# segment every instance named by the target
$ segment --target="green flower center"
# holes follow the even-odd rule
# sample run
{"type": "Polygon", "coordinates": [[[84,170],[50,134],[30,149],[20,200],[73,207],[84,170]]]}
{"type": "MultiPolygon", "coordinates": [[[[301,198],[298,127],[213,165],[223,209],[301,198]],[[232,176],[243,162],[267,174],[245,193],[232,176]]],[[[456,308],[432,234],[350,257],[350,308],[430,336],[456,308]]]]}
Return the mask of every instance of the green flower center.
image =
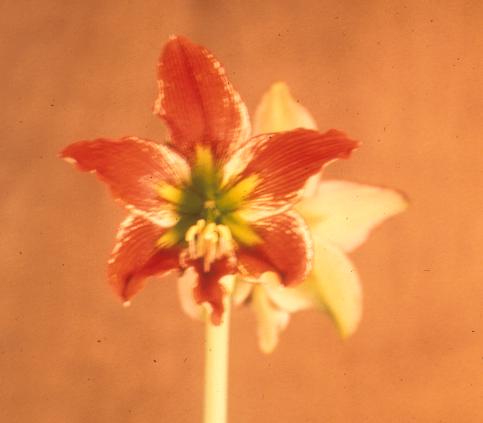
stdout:
{"type": "Polygon", "coordinates": [[[258,184],[258,179],[255,174],[244,179],[227,182],[223,180],[223,171],[216,164],[210,149],[205,147],[197,147],[195,159],[191,174],[191,179],[185,185],[177,187],[167,184],[163,184],[158,187],[158,192],[161,198],[172,204],[179,217],[177,224],[165,232],[158,242],[158,247],[167,248],[176,245],[186,246],[192,258],[204,256],[209,271],[209,264],[218,256],[230,253],[237,245],[250,246],[260,243],[261,239],[247,221],[243,219],[241,211],[246,205],[246,200],[258,184]]]}

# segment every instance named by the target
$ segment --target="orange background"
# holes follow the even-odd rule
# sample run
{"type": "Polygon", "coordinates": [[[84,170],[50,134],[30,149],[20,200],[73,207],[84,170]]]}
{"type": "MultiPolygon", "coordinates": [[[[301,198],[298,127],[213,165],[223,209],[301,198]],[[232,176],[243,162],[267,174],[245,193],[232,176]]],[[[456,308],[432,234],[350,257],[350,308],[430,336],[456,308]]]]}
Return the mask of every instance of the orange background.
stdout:
{"type": "Polygon", "coordinates": [[[327,176],[401,188],[412,198],[411,208],[374,232],[369,242],[352,255],[364,283],[365,311],[360,329],[348,342],[341,341],[327,318],[314,311],[296,314],[272,356],[261,355],[256,344],[254,318],[248,310],[238,310],[234,316],[231,344],[229,422],[483,422],[483,382],[482,185],[483,91],[483,3],[479,1],[431,2],[369,1],[87,1],[4,1],[0,15],[2,123],[0,129],[1,234],[0,359],[0,422],[90,422],[201,422],[203,327],[181,313],[173,280],[153,281],[125,311],[105,283],[105,266],[123,211],[113,203],[105,188],[94,177],[79,173],[55,157],[58,151],[73,140],[134,135],[162,140],[165,135],[161,122],[150,111],[156,94],[155,67],[160,50],[170,33],[182,33],[209,47],[224,64],[230,77],[252,111],[264,91],[274,80],[286,80],[295,96],[312,111],[322,129],[336,127],[365,143],[350,161],[337,163],[327,170],[327,176]]]}

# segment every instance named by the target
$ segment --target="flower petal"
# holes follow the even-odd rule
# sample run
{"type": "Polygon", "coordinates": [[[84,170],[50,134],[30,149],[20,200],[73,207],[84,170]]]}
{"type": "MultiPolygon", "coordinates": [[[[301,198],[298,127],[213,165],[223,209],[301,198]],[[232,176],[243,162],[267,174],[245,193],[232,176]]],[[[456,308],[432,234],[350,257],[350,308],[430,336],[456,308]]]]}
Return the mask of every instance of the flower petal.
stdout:
{"type": "MultiPolygon", "coordinates": [[[[306,108],[293,98],[287,85],[281,81],[272,85],[269,90],[265,93],[257,108],[254,120],[254,134],[275,132],[288,131],[298,128],[317,129],[317,125],[313,117],[306,108]]],[[[317,173],[309,178],[305,184],[304,195],[310,194],[314,193],[320,181],[321,173],[317,173]]]]}
{"type": "Polygon", "coordinates": [[[242,278],[239,275],[236,280],[232,295],[233,306],[238,306],[249,301],[250,296],[253,288],[256,283],[251,281],[246,281],[242,278]]]}
{"type": "Polygon", "coordinates": [[[185,37],[172,37],[165,47],[160,58],[158,73],[159,96],[155,104],[155,112],[165,120],[170,129],[173,146],[192,162],[196,144],[211,146],[216,159],[222,162],[239,143],[247,139],[250,133],[250,123],[246,108],[239,95],[229,82],[221,65],[207,49],[193,43],[185,37]]]}
{"type": "Polygon", "coordinates": [[[288,312],[280,309],[274,304],[270,300],[266,292],[260,284],[253,287],[252,300],[252,306],[255,312],[258,328],[258,334],[259,346],[262,351],[267,354],[273,352],[278,343],[280,332],[284,330],[288,324],[290,316],[288,312]]]}
{"type": "Polygon", "coordinates": [[[159,212],[164,201],[158,193],[159,188],[162,183],[178,186],[189,177],[189,168],[185,160],[167,146],[132,137],[118,140],[100,139],[92,141],[81,141],[70,145],[61,152],[61,157],[70,162],[74,162],[80,170],[85,171],[96,172],[100,179],[108,184],[114,196],[130,206],[146,212],[159,212]]]}
{"type": "Polygon", "coordinates": [[[304,221],[297,213],[291,211],[271,217],[255,222],[252,226],[258,236],[262,239],[261,243],[251,247],[242,247],[237,253],[240,270],[251,277],[257,279],[265,272],[275,272],[280,275],[281,282],[286,286],[294,285],[303,281],[310,270],[312,257],[312,245],[308,229],[304,221]]]}
{"type": "Polygon", "coordinates": [[[315,121],[307,109],[293,98],[286,83],[282,82],[278,82],[271,85],[269,89],[263,96],[256,110],[253,126],[253,133],[258,134],[287,131],[298,128],[315,129],[317,128],[315,121]]]}
{"type": "Polygon", "coordinates": [[[266,134],[252,138],[230,161],[225,168],[227,175],[240,174],[239,178],[244,179],[248,177],[256,178],[257,184],[250,194],[246,198],[247,209],[246,218],[252,220],[284,211],[301,198],[304,185],[309,177],[318,173],[324,165],[335,159],[348,157],[353,149],[357,147],[358,143],[348,138],[342,132],[331,130],[323,134],[313,130],[297,129],[292,131],[273,134],[266,134]],[[240,172],[242,166],[246,167],[240,172]]]}
{"type": "Polygon", "coordinates": [[[353,265],[344,253],[339,249],[319,237],[314,235],[314,266],[312,272],[304,284],[308,286],[314,292],[320,303],[320,306],[327,310],[339,329],[341,336],[346,337],[352,334],[356,329],[360,321],[362,310],[362,292],[358,275],[353,265]]]}
{"type": "Polygon", "coordinates": [[[202,320],[204,315],[204,309],[202,305],[198,304],[195,300],[193,295],[193,291],[197,283],[197,274],[193,268],[189,268],[181,274],[178,278],[178,291],[180,302],[182,309],[187,315],[193,319],[198,320],[202,320]]]}
{"type": "Polygon", "coordinates": [[[155,243],[165,231],[165,229],[140,216],[129,215],[121,225],[117,237],[117,243],[112,252],[108,265],[108,273],[109,281],[114,290],[126,302],[142,288],[147,277],[157,274],[162,274],[179,268],[179,250],[174,248],[168,249],[160,249],[155,243]]]}
{"type": "Polygon", "coordinates": [[[232,297],[235,306],[250,302],[252,292],[255,286],[261,286],[265,291],[272,303],[282,310],[291,313],[312,308],[320,307],[318,299],[313,290],[309,289],[305,282],[297,285],[287,287],[282,284],[279,275],[273,272],[267,272],[260,275],[259,280],[248,280],[238,277],[232,297]]]}
{"type": "Polygon", "coordinates": [[[199,304],[208,303],[211,307],[211,320],[214,325],[218,325],[221,323],[224,310],[224,300],[225,296],[228,292],[223,283],[222,279],[236,273],[236,268],[230,260],[226,258],[222,258],[212,263],[209,271],[205,273],[203,260],[199,259],[191,261],[189,265],[193,267],[197,274],[197,283],[193,292],[195,301],[199,304]]]}
{"type": "Polygon", "coordinates": [[[307,287],[305,281],[295,286],[285,286],[281,284],[280,277],[274,273],[268,272],[260,276],[260,281],[270,300],[279,308],[287,312],[292,313],[316,307],[318,305],[316,299],[312,290],[307,287]]]}
{"type": "Polygon", "coordinates": [[[304,217],[311,227],[312,232],[333,243],[348,252],[353,250],[366,240],[371,230],[386,219],[403,211],[407,206],[407,200],[404,195],[391,189],[343,181],[332,180],[321,183],[314,197],[305,198],[297,205],[297,209],[304,217]]]}

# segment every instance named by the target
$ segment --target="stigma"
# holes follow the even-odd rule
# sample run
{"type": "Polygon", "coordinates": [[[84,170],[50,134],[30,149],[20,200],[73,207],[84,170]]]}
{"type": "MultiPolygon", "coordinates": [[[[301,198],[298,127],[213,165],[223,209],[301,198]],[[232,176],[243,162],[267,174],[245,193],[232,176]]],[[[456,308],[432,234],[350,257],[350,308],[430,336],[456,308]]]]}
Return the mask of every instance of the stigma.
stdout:
{"type": "Polygon", "coordinates": [[[203,268],[205,272],[209,271],[213,262],[218,259],[225,256],[232,256],[234,253],[234,243],[230,229],[226,226],[212,222],[208,222],[204,219],[199,219],[196,224],[191,226],[187,231],[185,235],[185,240],[188,244],[188,256],[192,259],[196,259],[203,258],[203,268]]]}

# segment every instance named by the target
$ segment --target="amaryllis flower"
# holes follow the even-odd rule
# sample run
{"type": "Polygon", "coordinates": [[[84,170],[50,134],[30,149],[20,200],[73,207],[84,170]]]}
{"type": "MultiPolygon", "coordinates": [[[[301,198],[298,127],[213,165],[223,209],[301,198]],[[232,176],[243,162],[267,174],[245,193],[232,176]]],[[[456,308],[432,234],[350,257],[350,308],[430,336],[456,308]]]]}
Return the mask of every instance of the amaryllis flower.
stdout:
{"type": "Polygon", "coordinates": [[[182,37],[171,37],[161,54],[158,70],[159,96],[155,104],[155,111],[165,122],[169,130],[169,141],[162,144],[134,137],[76,142],[63,150],[62,157],[76,164],[79,170],[93,172],[109,186],[115,198],[124,204],[129,214],[121,225],[108,267],[109,282],[123,300],[128,301],[141,289],[147,277],[173,271],[181,273],[189,269],[197,275],[193,295],[197,303],[210,304],[212,322],[217,324],[221,321],[225,290],[220,281],[225,275],[236,274],[255,279],[267,271],[275,272],[284,286],[291,286],[304,280],[311,269],[312,247],[308,227],[293,207],[301,198],[306,181],[327,163],[335,159],[347,157],[358,144],[341,132],[333,130],[323,133],[310,129],[298,129],[249,137],[251,130],[245,105],[226,77],[224,69],[208,50],[182,37]]]}
{"type": "MultiPolygon", "coordinates": [[[[259,345],[264,352],[271,352],[277,345],[279,334],[287,325],[291,313],[310,308],[314,308],[325,311],[332,317],[340,333],[344,337],[351,335],[359,324],[362,308],[361,286],[357,272],[346,254],[352,251],[364,242],[372,229],[386,219],[404,210],[407,205],[404,196],[394,190],[344,181],[332,180],[320,182],[317,174],[306,186],[303,200],[295,207],[309,225],[314,245],[314,266],[307,279],[301,284],[294,287],[286,287],[280,284],[281,274],[270,272],[262,274],[259,285],[238,280],[234,294],[235,303],[248,303],[256,314],[258,325],[259,345]]],[[[297,127],[316,128],[315,121],[306,109],[293,99],[286,85],[281,82],[273,85],[263,98],[257,109],[254,122],[255,133],[262,131],[285,131],[297,127]]],[[[300,149],[305,148],[301,142],[300,149]]]]}

